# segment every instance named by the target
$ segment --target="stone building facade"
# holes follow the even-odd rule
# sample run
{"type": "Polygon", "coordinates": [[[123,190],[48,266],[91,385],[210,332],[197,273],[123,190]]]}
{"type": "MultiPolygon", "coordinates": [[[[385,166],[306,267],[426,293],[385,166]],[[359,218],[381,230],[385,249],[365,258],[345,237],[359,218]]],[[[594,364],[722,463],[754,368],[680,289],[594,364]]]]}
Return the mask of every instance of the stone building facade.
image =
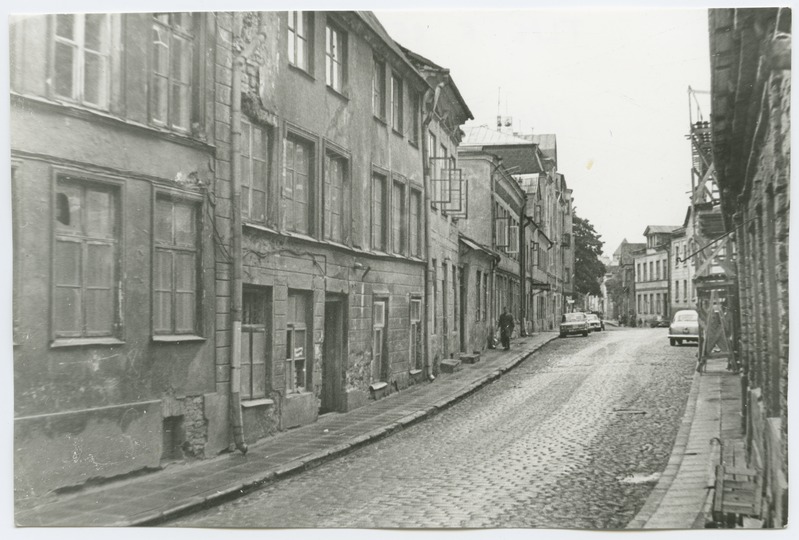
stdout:
{"type": "Polygon", "coordinates": [[[10,118],[14,249],[14,434],[16,495],[23,498],[101,478],[124,474],[175,459],[212,456],[228,446],[227,398],[218,386],[214,360],[216,345],[213,206],[215,141],[214,60],[202,52],[215,49],[218,26],[210,14],[135,14],[30,15],[10,20],[11,98],[10,118]]]}
{"type": "Polygon", "coordinates": [[[788,259],[790,191],[791,8],[764,8],[760,9],[711,9],[709,16],[711,63],[712,133],[713,155],[720,192],[724,227],[734,242],[736,284],[740,316],[735,322],[735,351],[740,370],[743,399],[743,433],[749,466],[758,471],[763,497],[761,516],[769,527],[785,527],[788,519],[788,439],[787,434],[789,338],[789,263],[788,259]]]}

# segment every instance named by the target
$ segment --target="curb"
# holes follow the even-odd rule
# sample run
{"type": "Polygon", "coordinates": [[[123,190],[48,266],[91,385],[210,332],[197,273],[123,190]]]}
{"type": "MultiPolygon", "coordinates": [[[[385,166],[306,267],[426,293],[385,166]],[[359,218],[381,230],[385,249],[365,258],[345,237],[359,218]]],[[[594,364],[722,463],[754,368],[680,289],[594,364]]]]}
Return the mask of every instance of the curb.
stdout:
{"type": "Polygon", "coordinates": [[[699,393],[701,373],[694,372],[690,391],[686,403],[686,408],[671,453],[668,463],[660,478],[642,507],[636,515],[627,525],[625,529],[643,530],[659,507],[662,501],[673,482],[681,466],[695,414],[699,393]]]}
{"type": "Polygon", "coordinates": [[[171,508],[151,512],[144,515],[113,524],[110,526],[149,526],[156,525],[201,509],[212,507],[247,494],[274,482],[315,467],[367,445],[380,440],[435,415],[469,396],[514,368],[544,346],[558,337],[557,333],[528,350],[511,358],[507,363],[488,374],[466,385],[460,390],[437,401],[432,405],[409,414],[401,419],[358,436],[345,443],[293,460],[267,472],[230,486],[221,487],[214,493],[204,498],[192,497],[186,501],[182,501],[171,508]]]}

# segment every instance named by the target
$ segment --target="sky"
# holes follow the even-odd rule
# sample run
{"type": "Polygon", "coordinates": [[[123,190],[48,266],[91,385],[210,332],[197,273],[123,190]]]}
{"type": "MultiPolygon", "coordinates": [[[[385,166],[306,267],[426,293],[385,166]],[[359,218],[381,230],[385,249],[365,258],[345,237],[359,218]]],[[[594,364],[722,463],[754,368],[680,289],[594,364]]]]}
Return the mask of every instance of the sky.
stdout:
{"type": "MultiPolygon", "coordinates": [[[[557,134],[559,167],[573,193],[577,215],[588,219],[602,236],[605,255],[610,256],[622,240],[641,242],[646,225],[682,225],[685,216],[691,184],[690,144],[685,138],[689,125],[688,87],[707,91],[710,77],[706,9],[656,10],[549,10],[526,10],[425,12],[376,12],[380,20],[395,40],[448,69],[475,118],[466,125],[496,126],[496,115],[512,116],[515,131],[557,134]]],[[[698,101],[706,117],[710,111],[701,94],[698,101]]]]}

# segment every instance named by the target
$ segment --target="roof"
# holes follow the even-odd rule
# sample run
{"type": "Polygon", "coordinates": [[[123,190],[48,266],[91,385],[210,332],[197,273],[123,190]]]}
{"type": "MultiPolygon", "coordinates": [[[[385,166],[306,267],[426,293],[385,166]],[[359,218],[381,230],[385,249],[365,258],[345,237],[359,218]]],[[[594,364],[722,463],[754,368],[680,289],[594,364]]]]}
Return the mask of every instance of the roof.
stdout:
{"type": "Polygon", "coordinates": [[[487,125],[464,128],[465,136],[458,149],[469,150],[480,149],[495,155],[501,159],[503,164],[508,170],[513,175],[545,172],[540,153],[536,144],[530,141],[516,136],[491,129],[487,125]]]}
{"type": "Polygon", "coordinates": [[[476,146],[517,145],[531,147],[536,146],[533,142],[519,137],[490,128],[487,125],[464,127],[465,136],[460,146],[476,146]]]}
{"type": "Polygon", "coordinates": [[[374,13],[370,11],[355,11],[354,13],[383,41],[387,44],[389,48],[393,51],[404,64],[423,80],[424,78],[408,58],[400,46],[392,38],[374,13]]]}
{"type": "Polygon", "coordinates": [[[648,225],[645,230],[643,234],[644,236],[648,236],[652,234],[670,234],[681,226],[677,225],[672,225],[668,226],[658,225],[648,225]]]}
{"type": "Polygon", "coordinates": [[[455,98],[463,109],[464,117],[468,120],[473,119],[473,115],[453,79],[450,73],[450,70],[437,64],[425,57],[399,44],[396,45],[403,51],[408,59],[418,70],[423,72],[428,70],[437,72],[445,77],[448,83],[447,86],[452,92],[455,98]]]}
{"type": "Polygon", "coordinates": [[[473,250],[482,252],[497,260],[501,259],[500,255],[494,251],[467,237],[461,233],[459,236],[459,241],[461,242],[469,248],[473,250]]]}
{"type": "Polygon", "coordinates": [[[537,144],[543,154],[548,158],[554,160],[557,164],[557,143],[555,134],[531,134],[523,137],[529,137],[531,141],[537,144]]]}
{"type": "Polygon", "coordinates": [[[630,264],[631,262],[631,253],[647,248],[645,243],[629,243],[625,238],[614,253],[614,256],[618,255],[619,261],[621,265],[630,264]]]}

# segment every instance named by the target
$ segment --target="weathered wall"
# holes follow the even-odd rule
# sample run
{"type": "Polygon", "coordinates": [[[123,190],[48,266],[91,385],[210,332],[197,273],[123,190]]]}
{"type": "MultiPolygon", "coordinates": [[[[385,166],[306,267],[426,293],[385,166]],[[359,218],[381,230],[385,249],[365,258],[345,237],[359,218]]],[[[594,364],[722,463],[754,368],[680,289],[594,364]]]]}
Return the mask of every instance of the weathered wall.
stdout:
{"type": "MultiPolygon", "coordinates": [[[[210,221],[203,210],[205,197],[199,183],[210,184],[213,174],[208,162],[213,150],[202,141],[201,126],[193,136],[147,125],[145,83],[143,70],[120,70],[121,48],[113,49],[111,95],[108,111],[98,112],[78,104],[54,100],[49,93],[46,50],[50,45],[47,17],[28,17],[14,37],[17,41],[15,49],[26,61],[12,66],[15,72],[11,112],[15,264],[15,332],[14,371],[15,405],[15,479],[18,496],[35,496],[52,489],[81,483],[90,478],[112,476],[158,465],[162,456],[162,421],[166,413],[181,417],[185,437],[184,456],[197,457],[216,454],[222,447],[216,445],[218,431],[226,429],[215,412],[204,408],[214,401],[214,318],[212,309],[200,309],[197,340],[168,343],[153,340],[152,321],[153,216],[156,191],[180,192],[198,202],[200,219],[199,304],[214,294],[213,255],[210,221]],[[80,343],[54,339],[52,312],[54,200],[56,176],[61,173],[113,187],[119,204],[117,263],[119,279],[113,286],[117,297],[119,326],[113,339],[103,343],[89,338],[80,343]],[[160,405],[164,399],[172,403],[166,409],[160,405]]],[[[119,15],[116,22],[125,27],[143,22],[148,29],[141,33],[126,33],[125,51],[148,50],[150,15],[119,15]]]]}

